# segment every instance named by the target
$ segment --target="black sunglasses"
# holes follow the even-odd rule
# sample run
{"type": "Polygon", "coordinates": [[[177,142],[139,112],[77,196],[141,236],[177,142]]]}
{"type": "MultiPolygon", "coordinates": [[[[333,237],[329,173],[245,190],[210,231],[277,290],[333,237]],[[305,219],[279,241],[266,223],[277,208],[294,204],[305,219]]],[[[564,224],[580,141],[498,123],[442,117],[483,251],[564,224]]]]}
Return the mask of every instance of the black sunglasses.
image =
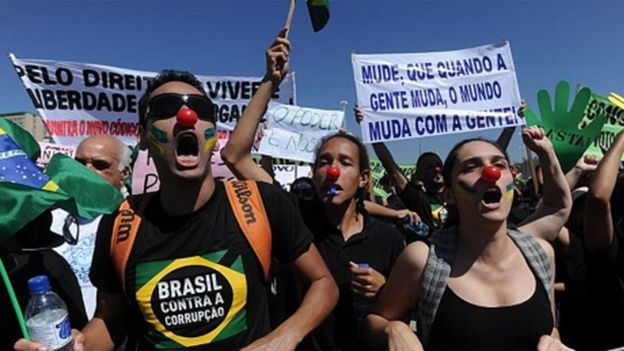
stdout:
{"type": "Polygon", "coordinates": [[[94,168],[99,171],[103,171],[109,169],[112,165],[112,164],[106,161],[102,160],[94,159],[96,160],[89,160],[82,158],[75,158],[76,161],[86,166],[86,165],[90,163],[93,167],[94,168]]]}
{"type": "Polygon", "coordinates": [[[209,98],[203,95],[194,94],[192,95],[173,93],[164,93],[153,97],[149,100],[146,115],[147,118],[169,118],[176,115],[182,106],[185,105],[197,113],[199,119],[209,121],[214,123],[214,118],[215,106],[209,98]]]}

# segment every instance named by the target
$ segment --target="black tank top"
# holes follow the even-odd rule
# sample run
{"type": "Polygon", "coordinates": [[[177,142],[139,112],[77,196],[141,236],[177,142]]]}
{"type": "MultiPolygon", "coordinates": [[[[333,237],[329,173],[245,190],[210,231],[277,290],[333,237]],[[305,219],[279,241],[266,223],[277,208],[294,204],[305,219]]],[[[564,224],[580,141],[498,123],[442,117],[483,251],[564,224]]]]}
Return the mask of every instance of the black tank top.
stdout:
{"type": "Polygon", "coordinates": [[[509,350],[535,350],[541,336],[551,334],[553,327],[553,321],[550,302],[541,282],[536,278],[536,287],[532,296],[527,300],[516,305],[501,307],[483,307],[474,305],[460,298],[447,286],[439,305],[431,330],[429,344],[427,349],[438,350],[446,349],[509,350]]]}

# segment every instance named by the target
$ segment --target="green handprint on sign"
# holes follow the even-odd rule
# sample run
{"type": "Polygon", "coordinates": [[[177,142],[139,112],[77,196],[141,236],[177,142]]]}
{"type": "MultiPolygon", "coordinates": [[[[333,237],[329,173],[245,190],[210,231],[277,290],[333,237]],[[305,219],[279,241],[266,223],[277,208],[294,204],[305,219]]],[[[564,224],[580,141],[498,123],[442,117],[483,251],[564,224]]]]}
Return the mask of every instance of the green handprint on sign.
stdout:
{"type": "Polygon", "coordinates": [[[570,89],[568,82],[560,81],[557,85],[555,93],[555,109],[552,108],[549,93],[543,89],[538,92],[538,103],[541,116],[541,121],[529,107],[526,111],[526,121],[529,126],[537,125],[541,126],[552,143],[564,173],[569,171],[597,136],[606,120],[605,116],[597,116],[586,128],[578,129],[591,94],[590,88],[585,87],[578,90],[571,108],[568,112],[570,89]]]}

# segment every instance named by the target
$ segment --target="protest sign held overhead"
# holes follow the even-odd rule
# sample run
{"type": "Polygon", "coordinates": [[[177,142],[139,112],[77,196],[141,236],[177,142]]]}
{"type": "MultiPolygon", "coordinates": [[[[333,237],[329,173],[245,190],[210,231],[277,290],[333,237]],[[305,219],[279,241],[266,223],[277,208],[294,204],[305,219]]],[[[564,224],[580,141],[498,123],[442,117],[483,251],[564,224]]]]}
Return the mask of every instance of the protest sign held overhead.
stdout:
{"type": "Polygon", "coordinates": [[[315,149],[318,143],[324,136],[337,132],[343,124],[344,112],[339,110],[325,110],[273,103],[271,103],[265,115],[269,128],[265,130],[265,134],[260,144],[259,153],[282,158],[313,163],[315,149]]]}
{"type": "Polygon", "coordinates": [[[358,105],[364,110],[365,117],[361,125],[363,140],[369,143],[466,132],[520,125],[524,122],[517,115],[520,98],[510,46],[507,42],[502,45],[490,45],[462,50],[430,53],[396,54],[352,55],[352,61],[358,105]]]}
{"type": "MultiPolygon", "coordinates": [[[[370,159],[370,176],[371,176],[374,188],[374,193],[376,196],[380,196],[384,198],[388,197],[390,194],[384,189],[381,181],[383,177],[387,175],[387,173],[384,168],[381,162],[375,159],[370,159]]],[[[410,180],[416,171],[416,166],[413,164],[397,164],[407,179],[410,180]]]]}
{"type": "Polygon", "coordinates": [[[554,100],[555,104],[553,109],[549,92],[543,89],[538,92],[538,103],[541,119],[528,107],[526,111],[527,125],[537,125],[541,126],[552,143],[564,173],[568,172],[599,134],[606,119],[605,115],[596,115],[588,125],[581,126],[583,116],[591,96],[591,90],[586,87],[582,88],[577,92],[572,105],[568,111],[570,90],[568,82],[560,81],[557,85],[554,100]]]}
{"type": "Polygon", "coordinates": [[[592,93],[585,109],[581,123],[579,127],[584,128],[599,116],[605,116],[606,120],[599,134],[590,145],[584,153],[588,155],[603,156],[602,148],[608,149],[614,141],[616,136],[624,127],[624,107],[617,106],[617,100],[611,97],[607,98],[594,93],[592,93]]]}
{"type": "MultiPolygon", "coordinates": [[[[112,135],[131,145],[137,142],[139,127],[137,111],[140,97],[157,73],[103,65],[36,59],[19,59],[10,54],[12,63],[29,96],[55,142],[62,145],[75,146],[83,139],[91,135],[102,134],[112,135]]],[[[216,118],[219,128],[232,130],[253,94],[261,83],[261,77],[201,76],[197,76],[209,97],[216,105],[216,118]]],[[[273,100],[284,103],[295,103],[295,86],[294,73],[290,73],[284,80],[273,96],[273,100]]]]}

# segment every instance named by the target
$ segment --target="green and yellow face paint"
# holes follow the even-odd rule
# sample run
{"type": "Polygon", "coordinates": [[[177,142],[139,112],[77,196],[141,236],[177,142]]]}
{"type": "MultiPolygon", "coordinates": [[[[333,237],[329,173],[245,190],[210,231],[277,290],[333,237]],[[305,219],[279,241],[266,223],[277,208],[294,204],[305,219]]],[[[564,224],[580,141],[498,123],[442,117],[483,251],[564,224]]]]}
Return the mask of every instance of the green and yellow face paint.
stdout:
{"type": "Polygon", "coordinates": [[[205,142],[204,147],[204,152],[206,153],[211,150],[213,150],[216,144],[217,140],[216,135],[215,128],[209,128],[204,131],[205,142]]]}
{"type": "MultiPolygon", "coordinates": [[[[478,196],[477,190],[473,187],[463,181],[459,181],[458,184],[461,191],[458,192],[457,196],[464,200],[471,200],[478,196]]],[[[507,200],[513,200],[514,194],[514,182],[512,181],[506,185],[505,190],[506,190],[505,195],[507,200]]]]}
{"type": "Polygon", "coordinates": [[[507,200],[513,200],[514,194],[514,182],[512,181],[506,185],[506,196],[507,200]]]}
{"type": "Polygon", "coordinates": [[[457,196],[461,199],[466,201],[473,200],[477,195],[477,191],[471,186],[465,182],[463,181],[458,181],[458,183],[460,190],[457,194],[457,196]]]}
{"type": "Polygon", "coordinates": [[[165,144],[169,142],[166,132],[158,128],[153,125],[150,126],[148,133],[148,143],[150,147],[157,155],[162,156],[165,154],[165,150],[162,144],[165,144]]]}

